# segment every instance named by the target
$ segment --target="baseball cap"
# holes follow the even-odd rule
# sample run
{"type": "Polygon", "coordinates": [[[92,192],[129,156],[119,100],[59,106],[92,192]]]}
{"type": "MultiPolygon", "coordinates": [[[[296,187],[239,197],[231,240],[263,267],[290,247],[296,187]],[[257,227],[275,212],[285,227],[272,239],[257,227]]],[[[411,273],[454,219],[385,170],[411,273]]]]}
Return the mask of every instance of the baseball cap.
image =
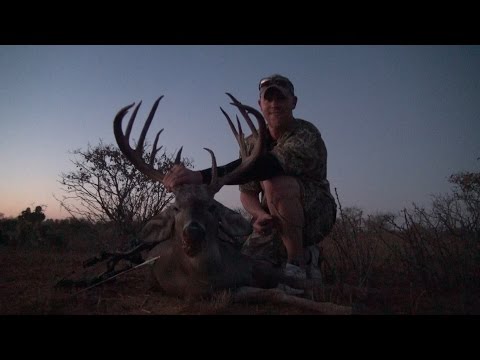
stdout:
{"type": "Polygon", "coordinates": [[[273,75],[261,79],[259,83],[260,98],[267,90],[271,88],[275,88],[281,91],[285,96],[294,95],[294,87],[291,81],[286,77],[279,74],[273,74],[273,75]]]}

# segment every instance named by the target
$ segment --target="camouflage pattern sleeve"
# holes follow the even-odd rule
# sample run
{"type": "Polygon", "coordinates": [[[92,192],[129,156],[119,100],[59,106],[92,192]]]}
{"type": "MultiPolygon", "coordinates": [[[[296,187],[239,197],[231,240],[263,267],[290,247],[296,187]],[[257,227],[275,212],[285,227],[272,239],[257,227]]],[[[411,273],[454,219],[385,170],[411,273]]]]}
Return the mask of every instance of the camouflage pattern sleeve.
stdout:
{"type": "Polygon", "coordinates": [[[286,174],[294,176],[299,176],[309,178],[316,181],[326,179],[326,173],[327,151],[323,140],[320,133],[314,125],[303,120],[298,119],[297,125],[293,131],[279,139],[276,146],[272,149],[271,153],[277,158],[286,174]]]}

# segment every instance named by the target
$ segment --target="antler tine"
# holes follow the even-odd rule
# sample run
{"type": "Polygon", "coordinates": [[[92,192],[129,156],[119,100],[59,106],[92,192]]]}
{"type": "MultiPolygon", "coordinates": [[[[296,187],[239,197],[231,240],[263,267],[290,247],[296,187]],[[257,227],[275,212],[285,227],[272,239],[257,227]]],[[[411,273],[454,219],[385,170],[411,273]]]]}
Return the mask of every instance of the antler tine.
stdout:
{"type": "Polygon", "coordinates": [[[126,106],[119,111],[115,117],[114,122],[114,134],[118,145],[121,150],[124,154],[129,152],[134,149],[130,149],[129,140],[129,130],[131,130],[131,124],[134,120],[135,110],[131,117],[127,131],[128,136],[124,136],[122,128],[122,121],[124,117],[127,113],[130,108],[136,104],[133,103],[127,106],[126,106]]]}
{"type": "Polygon", "coordinates": [[[177,153],[174,163],[175,164],[180,164],[181,162],[181,155],[183,148],[183,146],[182,146],[177,153]]]}
{"type": "MultiPolygon", "coordinates": [[[[261,113],[252,107],[242,104],[231,95],[227,93],[227,94],[234,102],[232,105],[236,106],[244,115],[245,120],[251,123],[249,126],[254,128],[252,123],[247,114],[247,111],[255,116],[258,123],[258,131],[252,129],[252,132],[255,139],[255,144],[249,156],[242,156],[242,161],[240,165],[231,172],[223,176],[219,181],[219,188],[224,185],[233,183],[245,173],[249,171],[255,162],[264,150],[265,146],[265,140],[267,131],[265,121],[261,113]]],[[[241,154],[243,151],[246,155],[246,149],[244,141],[238,142],[243,144],[243,150],[241,144],[241,154]]],[[[234,132],[238,141],[240,136],[235,130],[234,132]]],[[[229,121],[231,128],[234,128],[233,124],[229,121]]],[[[228,115],[226,120],[229,120],[228,115]]],[[[237,116],[237,121],[239,122],[237,116]]]]}
{"type": "Polygon", "coordinates": [[[241,124],[237,115],[236,114],[236,119],[239,131],[240,143],[240,149],[241,157],[244,158],[247,156],[247,151],[245,143],[245,138],[244,134],[242,130],[241,124]]]}
{"type": "Polygon", "coordinates": [[[222,185],[220,185],[218,178],[218,173],[216,159],[213,151],[208,148],[203,148],[210,153],[212,161],[212,168],[211,181],[208,187],[211,194],[215,194],[220,189],[222,185]]]}
{"type": "Polygon", "coordinates": [[[233,102],[232,105],[236,106],[240,111],[242,115],[246,121],[250,129],[254,135],[254,136],[258,136],[258,133],[253,123],[245,110],[245,108],[249,108],[247,106],[240,103],[234,96],[229,93],[225,93],[232,99],[233,102]]]}
{"type": "Polygon", "coordinates": [[[141,152],[143,151],[144,141],[149,128],[152,121],[157,108],[160,101],[163,97],[163,95],[162,94],[155,102],[145,123],[141,133],[140,136],[137,146],[137,151],[141,152]]]}
{"type": "Polygon", "coordinates": [[[244,141],[244,137],[238,117],[239,116],[236,117],[238,126],[239,128],[238,133],[237,130],[233,124],[228,114],[220,107],[220,109],[226,118],[232,131],[233,132],[238,144],[240,148],[241,157],[243,158],[246,157],[246,150],[244,141]]]}
{"type": "Polygon", "coordinates": [[[114,134],[119,148],[129,161],[140,171],[152,180],[163,181],[164,175],[161,171],[154,169],[153,164],[155,154],[160,148],[156,149],[158,138],[163,129],[157,134],[154,145],[154,148],[150,157],[150,164],[145,162],[142,156],[145,137],[158,105],[163,96],[161,96],[155,102],[143,128],[137,147],[134,149],[130,146],[129,139],[131,130],[138,110],[142,102],[139,103],[132,114],[125,134],[123,133],[122,124],[123,119],[131,107],[135,105],[134,103],[123,108],[118,112],[114,119],[114,134]]]}
{"type": "MultiPolygon", "coordinates": [[[[141,106],[142,102],[141,100],[134,110],[131,116],[126,130],[125,137],[129,140],[133,124],[140,106],[141,106]]],[[[133,103],[132,106],[134,105],[133,103]]]]}
{"type": "Polygon", "coordinates": [[[231,129],[234,134],[238,141],[238,133],[229,116],[223,109],[221,106],[220,109],[224,115],[227,119],[228,122],[231,129]]]}
{"type": "Polygon", "coordinates": [[[157,153],[162,147],[161,145],[157,150],[157,145],[160,134],[162,133],[164,129],[161,129],[157,134],[154,141],[153,146],[153,147],[150,158],[150,164],[153,168],[154,166],[154,161],[157,153]]]}

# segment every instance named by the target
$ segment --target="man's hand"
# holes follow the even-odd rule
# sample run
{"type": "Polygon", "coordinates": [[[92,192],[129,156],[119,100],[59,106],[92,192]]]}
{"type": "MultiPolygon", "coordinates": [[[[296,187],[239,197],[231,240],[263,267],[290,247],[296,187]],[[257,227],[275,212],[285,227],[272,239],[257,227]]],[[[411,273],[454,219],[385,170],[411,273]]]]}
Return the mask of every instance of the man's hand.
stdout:
{"type": "Polygon", "coordinates": [[[254,219],[253,224],[252,224],[255,231],[256,232],[260,235],[265,236],[271,234],[274,225],[274,221],[273,217],[269,214],[265,212],[259,215],[254,219]]]}
{"type": "Polygon", "coordinates": [[[163,181],[164,186],[168,191],[172,191],[174,187],[184,184],[202,184],[202,176],[200,172],[187,169],[183,164],[179,164],[173,166],[165,175],[163,181]]]}

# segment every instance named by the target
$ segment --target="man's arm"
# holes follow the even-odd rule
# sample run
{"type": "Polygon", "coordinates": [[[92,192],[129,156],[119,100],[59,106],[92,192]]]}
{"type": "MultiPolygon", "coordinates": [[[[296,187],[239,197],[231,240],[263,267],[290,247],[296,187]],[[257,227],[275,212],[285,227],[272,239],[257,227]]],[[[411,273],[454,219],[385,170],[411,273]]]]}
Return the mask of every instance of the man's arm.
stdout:
{"type": "MultiPolygon", "coordinates": [[[[234,183],[229,183],[226,185],[237,185],[244,184],[251,181],[262,181],[271,178],[271,177],[284,174],[283,169],[276,157],[270,153],[266,153],[258,158],[250,170],[244,173],[241,179],[234,183]]],[[[164,176],[163,183],[169,192],[176,186],[184,184],[208,184],[211,180],[211,168],[198,171],[191,170],[180,164],[181,165],[176,165],[164,176]]],[[[241,162],[241,158],[222,166],[217,167],[217,173],[220,178],[235,169],[241,162]]]]}
{"type": "Polygon", "coordinates": [[[258,193],[252,192],[251,191],[245,192],[241,191],[243,192],[240,192],[240,200],[242,204],[245,209],[253,218],[257,218],[260,215],[265,212],[261,206],[261,204],[259,198],[258,193]]]}
{"type": "MultiPolygon", "coordinates": [[[[251,169],[243,174],[241,179],[234,183],[229,183],[226,185],[237,185],[244,184],[251,181],[262,181],[272,177],[285,174],[282,167],[276,157],[270,153],[267,153],[260,156],[255,162],[251,169]]],[[[241,163],[241,159],[238,159],[223,166],[217,167],[218,176],[220,177],[234,170],[241,163]]],[[[211,167],[200,171],[202,178],[202,182],[208,184],[211,179],[211,167]]]]}
{"type": "Polygon", "coordinates": [[[258,193],[251,191],[241,191],[240,194],[240,199],[244,208],[252,217],[252,225],[255,231],[259,234],[264,235],[269,235],[273,228],[273,217],[264,210],[261,205],[259,198],[258,193]]]}

